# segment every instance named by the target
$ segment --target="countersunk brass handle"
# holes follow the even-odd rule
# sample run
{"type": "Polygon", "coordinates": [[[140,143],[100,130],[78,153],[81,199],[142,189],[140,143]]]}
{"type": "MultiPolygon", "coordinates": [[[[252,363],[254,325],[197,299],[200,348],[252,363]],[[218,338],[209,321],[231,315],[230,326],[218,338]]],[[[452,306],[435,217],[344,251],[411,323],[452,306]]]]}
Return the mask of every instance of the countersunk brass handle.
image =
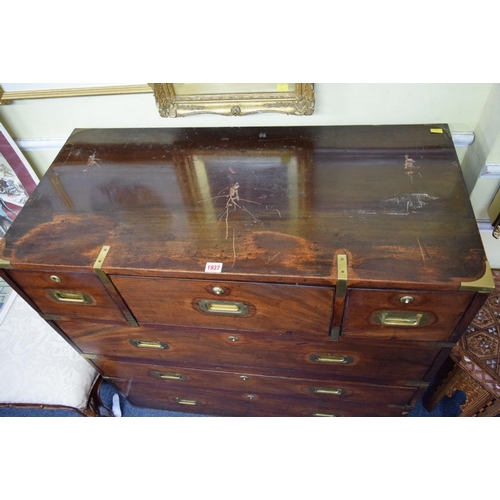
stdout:
{"type": "Polygon", "coordinates": [[[344,355],[332,354],[313,354],[310,358],[312,361],[324,363],[339,364],[349,364],[353,362],[353,358],[349,356],[344,355]]]}
{"type": "Polygon", "coordinates": [[[241,302],[220,301],[214,300],[203,300],[205,299],[199,301],[199,305],[200,309],[204,312],[211,313],[220,314],[243,315],[248,314],[248,306],[241,302]]]}
{"type": "Polygon", "coordinates": [[[181,374],[168,372],[150,371],[149,373],[152,377],[164,380],[172,380],[181,381],[186,379],[186,377],[185,376],[181,374]]]}
{"type": "Polygon", "coordinates": [[[344,393],[343,389],[339,388],[326,388],[314,387],[313,389],[312,387],[312,392],[318,394],[323,394],[340,396],[344,393]]]}
{"type": "Polygon", "coordinates": [[[375,322],[384,326],[400,326],[415,327],[420,326],[428,322],[429,318],[429,315],[421,312],[399,311],[380,311],[375,314],[374,318],[375,322]]]}
{"type": "Polygon", "coordinates": [[[311,414],[316,417],[338,417],[342,416],[340,414],[328,413],[316,413],[318,412],[311,414]]]}
{"type": "Polygon", "coordinates": [[[48,293],[51,298],[58,302],[64,303],[81,304],[91,304],[93,301],[90,295],[80,291],[54,290],[49,290],[48,293]]]}
{"type": "Polygon", "coordinates": [[[152,340],[151,340],[130,339],[129,341],[131,345],[138,348],[159,349],[167,349],[169,348],[168,344],[165,343],[160,341],[152,340]]]}
{"type": "Polygon", "coordinates": [[[179,404],[188,405],[193,405],[191,406],[198,405],[199,403],[199,402],[195,400],[186,399],[178,397],[174,397],[173,400],[179,404]]]}

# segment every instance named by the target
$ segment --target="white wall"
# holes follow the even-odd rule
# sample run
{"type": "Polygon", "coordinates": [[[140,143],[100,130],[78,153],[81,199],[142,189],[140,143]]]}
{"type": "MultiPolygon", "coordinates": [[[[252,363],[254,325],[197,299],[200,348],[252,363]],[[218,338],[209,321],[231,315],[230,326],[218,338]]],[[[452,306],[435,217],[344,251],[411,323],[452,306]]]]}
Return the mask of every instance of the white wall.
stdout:
{"type": "MultiPolygon", "coordinates": [[[[67,138],[75,128],[122,127],[180,127],[255,126],[365,124],[448,123],[453,131],[473,131],[491,89],[491,84],[320,84],[315,84],[316,107],[313,116],[300,117],[277,114],[262,114],[237,117],[229,117],[214,115],[198,115],[181,118],[160,118],[152,94],[48,99],[17,101],[9,105],[0,106],[0,120],[15,139],[67,138]]],[[[46,149],[42,152],[33,151],[25,153],[38,173],[43,175],[57,151],[50,153],[46,149]]],[[[6,90],[20,89],[23,84],[0,84],[6,90]]]]}
{"type": "Polygon", "coordinates": [[[492,268],[500,269],[500,240],[495,239],[492,235],[492,228],[489,220],[488,209],[494,196],[500,188],[500,174],[493,175],[488,172],[500,172],[500,84],[494,84],[491,88],[475,129],[475,141],[468,149],[461,163],[469,190],[471,194],[471,201],[476,218],[484,223],[480,224],[482,240],[492,268]]]}

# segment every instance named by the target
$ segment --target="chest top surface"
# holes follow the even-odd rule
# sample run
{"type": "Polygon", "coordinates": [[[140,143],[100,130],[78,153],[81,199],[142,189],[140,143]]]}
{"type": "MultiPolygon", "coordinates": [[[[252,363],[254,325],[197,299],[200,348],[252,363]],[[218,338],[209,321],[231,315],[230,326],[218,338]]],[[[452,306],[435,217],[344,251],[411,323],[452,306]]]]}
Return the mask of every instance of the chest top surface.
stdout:
{"type": "Polygon", "coordinates": [[[107,273],[124,274],[139,273],[163,276],[209,279],[205,271],[207,262],[222,263],[222,275],[229,280],[245,279],[295,283],[330,284],[337,278],[337,254],[345,253],[349,260],[349,281],[360,286],[384,283],[395,287],[432,285],[456,290],[461,282],[479,279],[484,273],[485,255],[448,126],[438,125],[184,129],[80,129],[72,134],[1,242],[1,257],[20,269],[60,267],[74,270],[91,268],[103,245],[111,246],[105,264],[107,273]]]}

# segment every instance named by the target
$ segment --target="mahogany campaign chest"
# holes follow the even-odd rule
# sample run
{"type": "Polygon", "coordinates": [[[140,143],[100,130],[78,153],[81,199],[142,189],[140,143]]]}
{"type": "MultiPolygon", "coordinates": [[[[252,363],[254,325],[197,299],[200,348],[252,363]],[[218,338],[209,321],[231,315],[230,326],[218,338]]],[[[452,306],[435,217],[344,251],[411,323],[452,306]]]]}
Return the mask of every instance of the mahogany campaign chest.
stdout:
{"type": "Polygon", "coordinates": [[[245,128],[80,129],[72,134],[1,242],[1,275],[135,406],[226,416],[400,416],[408,413],[494,287],[448,125],[429,125],[245,128]]]}

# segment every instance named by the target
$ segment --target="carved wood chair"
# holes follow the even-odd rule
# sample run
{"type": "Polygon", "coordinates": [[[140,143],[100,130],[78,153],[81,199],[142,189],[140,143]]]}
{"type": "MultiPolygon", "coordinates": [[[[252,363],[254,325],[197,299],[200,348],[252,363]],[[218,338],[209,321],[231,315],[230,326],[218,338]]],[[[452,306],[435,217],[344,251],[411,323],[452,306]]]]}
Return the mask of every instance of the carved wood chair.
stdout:
{"type": "Polygon", "coordinates": [[[50,409],[71,409],[85,416],[113,416],[112,412],[102,404],[99,394],[102,378],[94,368],[85,360],[19,296],[16,296],[0,327],[0,407],[50,409]]]}
{"type": "Polygon", "coordinates": [[[423,401],[424,407],[430,411],[445,395],[450,397],[455,391],[459,390],[465,392],[466,400],[461,407],[461,413],[457,416],[495,416],[500,414],[500,271],[496,269],[493,273],[496,289],[489,297],[457,345],[452,351],[448,360],[436,377],[424,396],[423,401]]]}

